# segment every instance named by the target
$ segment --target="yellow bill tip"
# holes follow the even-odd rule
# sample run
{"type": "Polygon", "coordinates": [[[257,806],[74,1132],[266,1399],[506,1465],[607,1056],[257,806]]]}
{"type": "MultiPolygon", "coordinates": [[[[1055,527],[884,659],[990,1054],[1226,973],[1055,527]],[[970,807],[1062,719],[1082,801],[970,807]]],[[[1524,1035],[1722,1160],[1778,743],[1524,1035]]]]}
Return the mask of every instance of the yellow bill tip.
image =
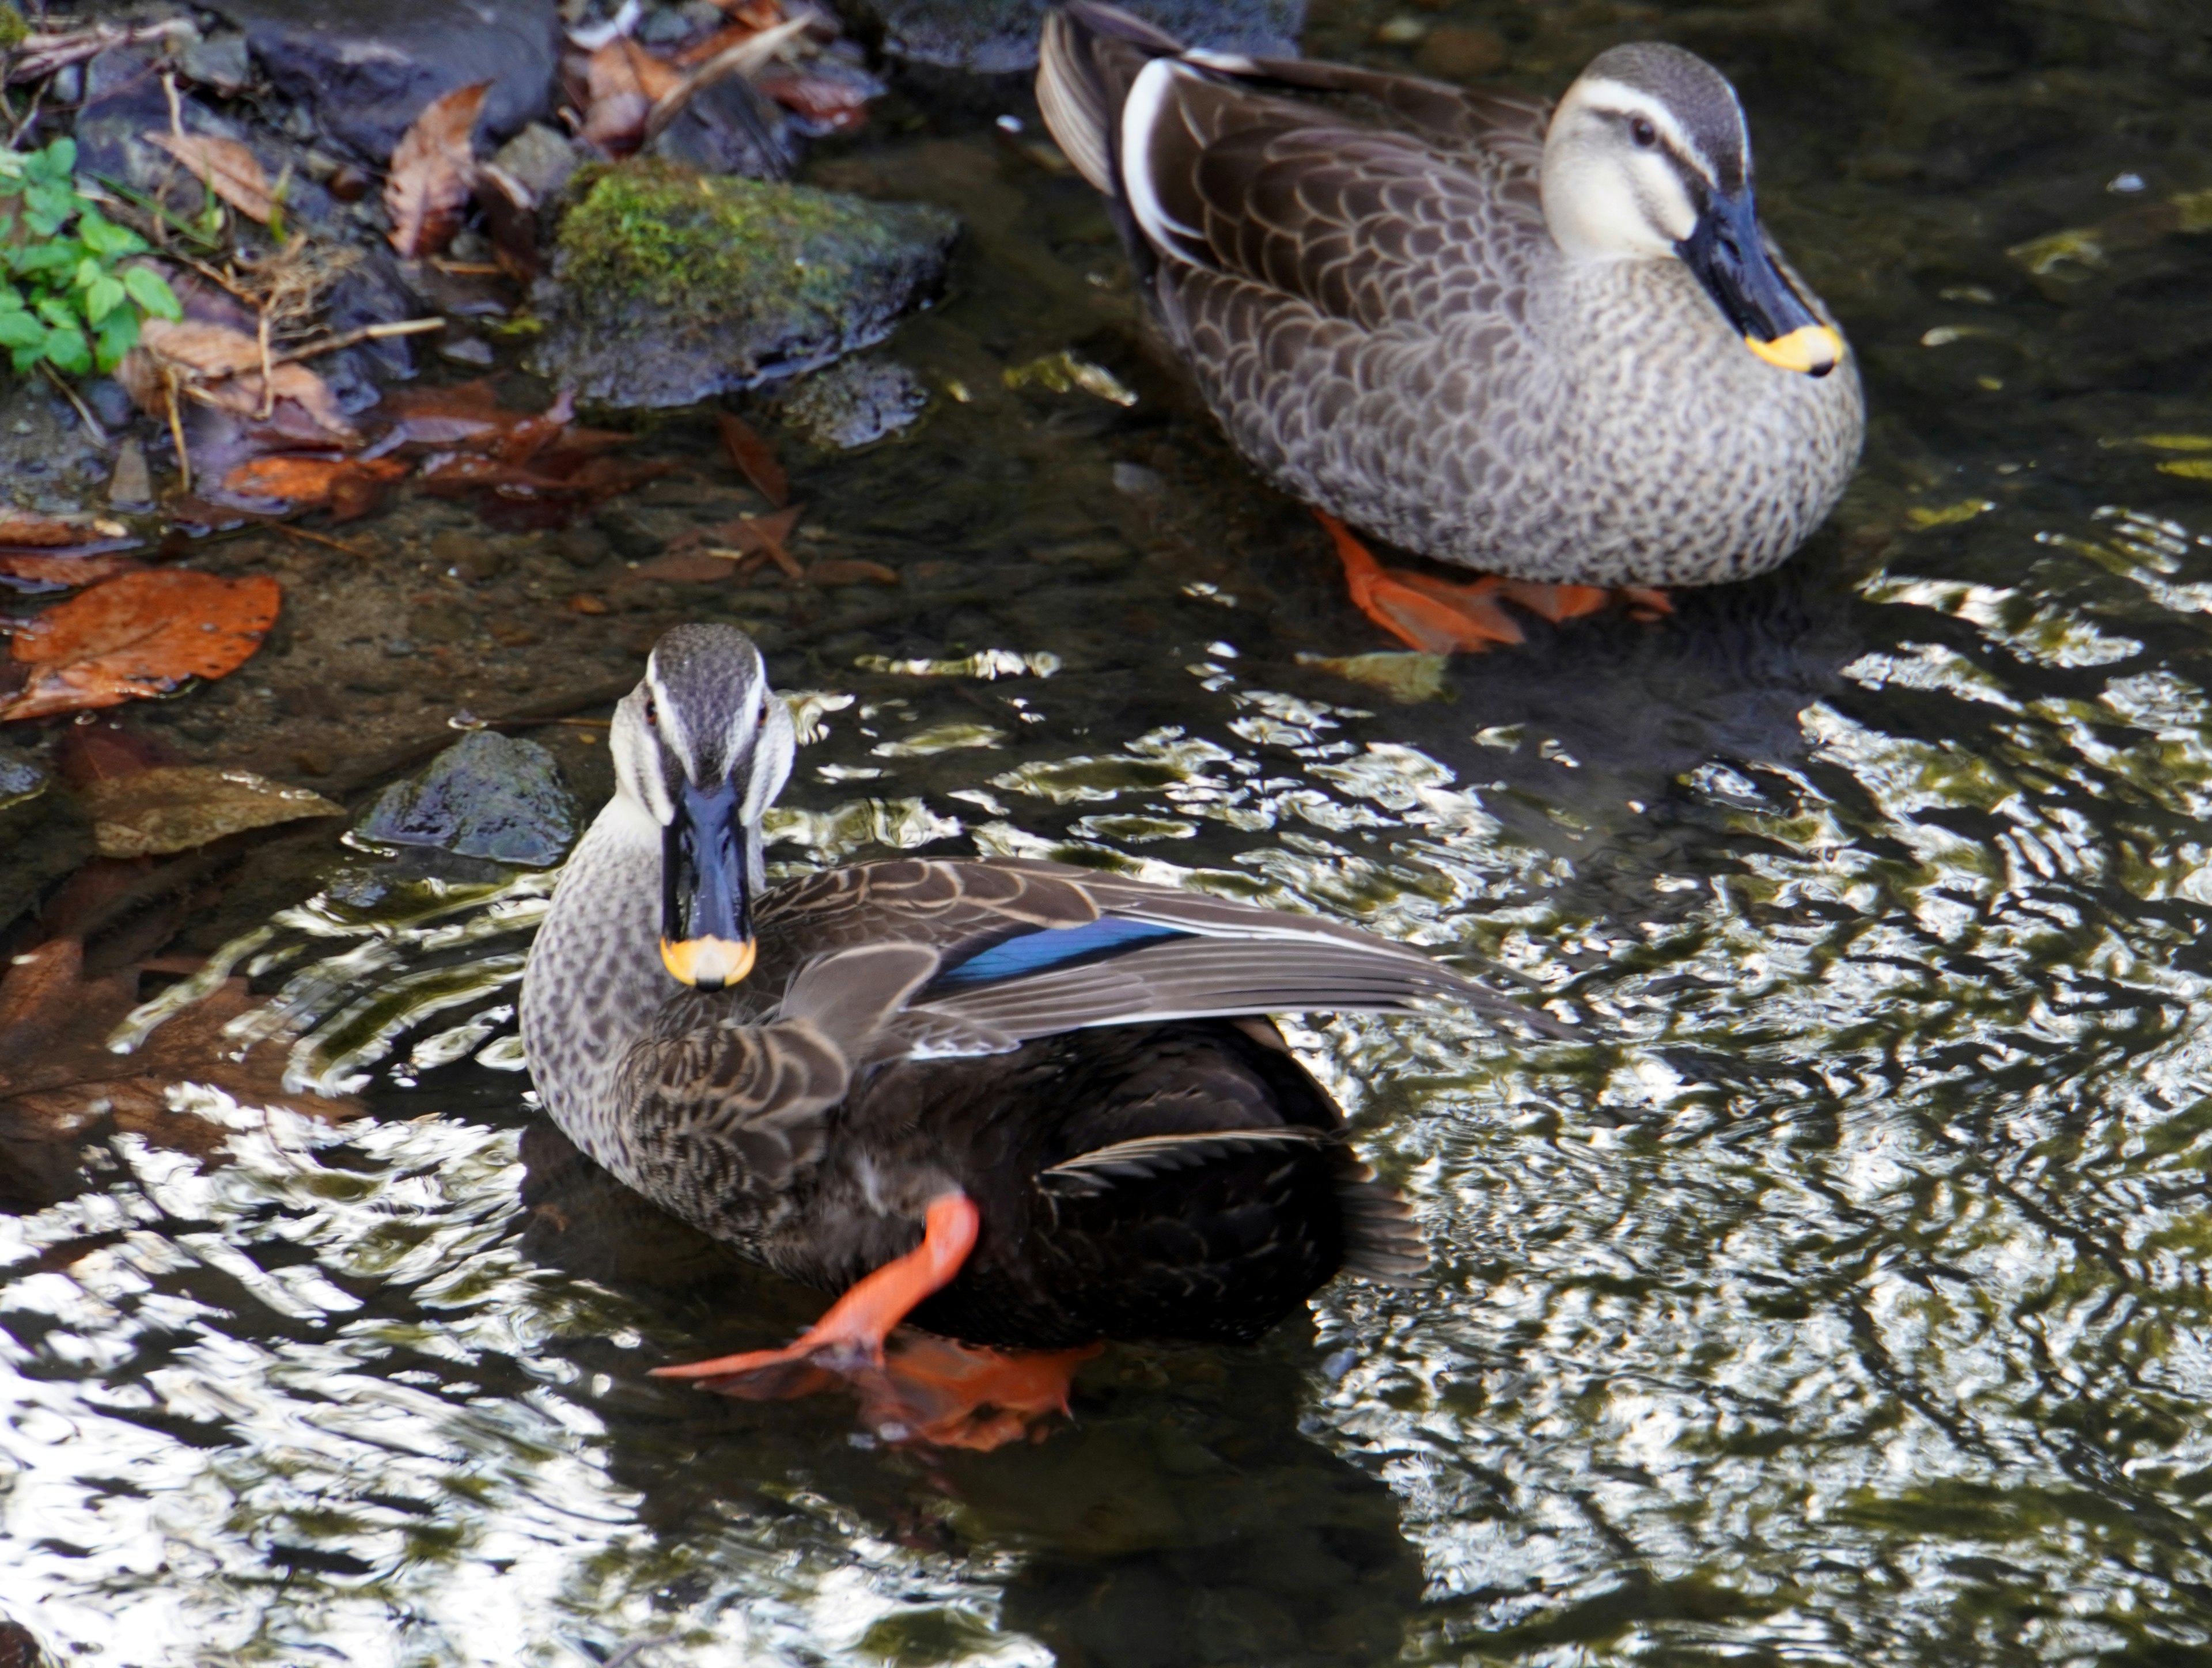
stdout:
{"type": "Polygon", "coordinates": [[[712,990],[727,987],[743,980],[753,967],[757,949],[755,939],[733,940],[710,936],[681,940],[660,939],[661,959],[671,975],[686,986],[712,990]]]}
{"type": "Polygon", "coordinates": [[[1784,370],[1817,376],[1825,375],[1840,362],[1844,349],[1842,339],[1836,331],[1826,325],[1814,325],[1802,327],[1766,343],[1747,336],[1744,341],[1752,352],[1765,361],[1784,370]]]}

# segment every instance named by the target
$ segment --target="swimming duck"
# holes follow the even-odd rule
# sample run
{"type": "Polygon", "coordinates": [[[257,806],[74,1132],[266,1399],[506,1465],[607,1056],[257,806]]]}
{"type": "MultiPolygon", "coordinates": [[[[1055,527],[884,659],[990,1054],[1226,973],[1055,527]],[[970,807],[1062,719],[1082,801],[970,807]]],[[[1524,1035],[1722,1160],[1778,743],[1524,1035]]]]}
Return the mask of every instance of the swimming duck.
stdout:
{"type": "MultiPolygon", "coordinates": [[[[619,787],[571,857],[527,962],[521,1000],[522,1035],[544,1107],[575,1146],[649,1200],[790,1278],[843,1295],[792,1345],[670,1369],[745,1394],[884,1369],[885,1336],[904,1319],[977,1344],[1066,1350],[1120,1337],[1236,1341],[1256,1337],[1339,1270],[1399,1278],[1424,1263],[1402,1208],[1343,1145],[1344,1117],[1264,1015],[1316,1009],[1401,1011],[1440,995],[1545,1024],[1419,954],[1337,924],[1049,863],[908,858],[856,864],[765,887],[761,820],[793,768],[793,726],[751,640],[729,626],[685,625],[664,636],[610,735],[619,787]]],[[[968,1397],[1006,1404],[1006,1386],[981,1382],[968,1397]]]]}
{"type": "Polygon", "coordinates": [[[1841,493],[1860,452],[1864,405],[1851,354],[1832,316],[1765,234],[1756,214],[1747,127],[1729,81],[1691,52],[1656,42],[1616,46],[1595,58],[1557,105],[1352,67],[1192,50],[1114,7],[1076,3],[1048,15],[1036,89],[1048,129],[1079,172],[1110,198],[1154,318],[1237,449],[1272,482],[1315,506],[1334,537],[1355,599],[1370,617],[1417,648],[1443,651],[1520,640],[1500,591],[1558,619],[1600,606],[1609,586],[1663,610],[1656,588],[1745,579],[1778,565],[1820,524],[1841,493]],[[1345,525],[1430,558],[1486,572],[1473,585],[1382,567],[1345,525]]]}

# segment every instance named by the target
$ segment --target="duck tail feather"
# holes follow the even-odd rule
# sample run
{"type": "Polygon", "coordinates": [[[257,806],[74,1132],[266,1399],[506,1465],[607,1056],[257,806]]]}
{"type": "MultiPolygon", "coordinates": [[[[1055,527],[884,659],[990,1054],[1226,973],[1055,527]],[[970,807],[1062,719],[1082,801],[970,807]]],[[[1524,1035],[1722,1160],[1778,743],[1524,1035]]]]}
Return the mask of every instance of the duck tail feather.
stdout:
{"type": "Polygon", "coordinates": [[[1042,1170],[1036,1180],[1042,1191],[1066,1197],[1095,1197],[1123,1182],[1143,1180],[1202,1165],[1224,1156],[1271,1149],[1311,1149],[1334,1144],[1334,1133],[1300,1127],[1273,1127],[1255,1130],[1199,1131],[1133,1138],[1087,1152],[1042,1170]]]}
{"type": "Polygon", "coordinates": [[[1079,3],[1053,9],[1043,24],[1036,90],[1042,114],[1055,142],[1094,189],[1118,200],[1121,193],[1114,152],[1122,106],[1138,74],[1152,58],[1181,53],[1181,44],[1139,19],[1109,5],[1079,3]]]}
{"type": "Polygon", "coordinates": [[[1336,1187],[1343,1228],[1343,1271],[1380,1283],[1401,1285],[1410,1283],[1425,1271],[1430,1263],[1426,1248],[1414,1225],[1412,1212],[1397,1191],[1377,1179],[1370,1168],[1347,1149],[1339,1148],[1336,1155],[1339,1169],[1336,1187]]]}

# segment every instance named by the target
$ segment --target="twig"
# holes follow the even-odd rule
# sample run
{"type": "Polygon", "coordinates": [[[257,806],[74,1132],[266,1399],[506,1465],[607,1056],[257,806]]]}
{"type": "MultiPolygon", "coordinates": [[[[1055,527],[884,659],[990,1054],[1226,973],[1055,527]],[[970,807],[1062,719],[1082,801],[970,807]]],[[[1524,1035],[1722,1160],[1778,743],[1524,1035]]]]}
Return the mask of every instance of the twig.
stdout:
{"type": "Polygon", "coordinates": [[[339,540],[297,527],[279,520],[271,520],[264,524],[271,530],[289,537],[323,545],[362,560],[373,560],[372,554],[339,540]]]}
{"type": "Polygon", "coordinates": [[[192,483],[192,471],[181,417],[181,403],[179,397],[183,380],[173,367],[163,366],[162,375],[167,397],[167,403],[169,424],[179,464],[182,490],[189,494],[192,483]]]}
{"type": "Polygon", "coordinates": [[[88,432],[97,444],[105,447],[110,438],[82,401],[54,369],[51,363],[42,359],[40,362],[40,367],[56,388],[74,408],[88,432]]]}
{"type": "Polygon", "coordinates": [[[265,305],[258,308],[258,338],[264,383],[263,398],[258,418],[265,422],[271,418],[276,397],[274,388],[274,366],[271,360],[269,311],[265,305]]]}
{"type": "Polygon", "coordinates": [[[447,321],[441,318],[432,318],[368,325],[276,355],[271,361],[275,365],[288,364],[356,345],[362,342],[416,334],[444,328],[447,321]]]}

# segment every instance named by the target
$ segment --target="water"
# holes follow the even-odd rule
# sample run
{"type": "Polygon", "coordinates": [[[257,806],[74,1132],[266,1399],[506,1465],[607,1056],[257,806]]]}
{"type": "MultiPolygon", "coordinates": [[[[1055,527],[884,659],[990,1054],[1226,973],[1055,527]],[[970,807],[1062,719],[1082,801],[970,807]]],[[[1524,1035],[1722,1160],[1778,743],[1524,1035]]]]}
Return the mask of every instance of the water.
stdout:
{"type": "MultiPolygon", "coordinates": [[[[258,953],[317,1030],[301,1059],[368,1108],[341,1125],[184,1092],[237,1127],[221,1167],[118,1137],[89,1192],[0,1223],[0,1603],[59,1656],[133,1664],[872,1663],[2183,1664],[2212,1656],[2212,1296],[2203,1272],[2212,1060],[2200,1039],[2212,872],[2206,618],[2212,597],[2212,423],[2200,363],[2212,312],[2207,37],[2189,7],[1831,5],[1711,8],[1462,5],[1409,17],[1498,31],[1528,82],[1553,88],[1603,44],[1657,31],[1713,55],[1745,89],[1769,221],[1852,332],[1875,413],[1865,470],[1832,527],[1772,579],[1692,597],[1656,628],[1610,616],[1450,666],[1449,699],[1408,705],[1298,661],[1380,646],[1339,598],[1319,531],[1250,479],[1133,343],[1127,280],[1096,203],[994,132],[991,98],[915,100],[821,173],[832,182],[946,202],[972,226],[955,295],[895,345],[944,394],[915,440],[794,470],[826,547],[901,567],[901,593],[842,592],[811,618],[738,591],[674,591],[601,624],[611,664],[684,613],[756,620],[783,685],[853,695],[802,755],[772,856],[798,866],[893,849],[1061,852],[1326,911],[1419,943],[1486,955],[1603,1041],[1539,1045],[1453,1018],[1329,1021],[1294,1034],[1354,1114],[1361,1149],[1414,1199],[1436,1262],[1410,1291],[1339,1285],[1255,1350],[1114,1349],[1079,1380],[1073,1422],[1036,1447],[939,1456],[866,1446],[843,1402],[738,1404],[647,1380],[656,1362],[784,1338],[815,1306],[597,1188],[529,1119],[498,1010],[541,883],[449,897],[435,919],[322,905],[281,919],[258,953]],[[1068,349],[1136,392],[1136,403],[1003,385],[1004,368],[1068,349]]],[[[1403,63],[1371,6],[1317,13],[1309,50],[1403,63]]],[[[562,750],[592,792],[605,768],[575,731],[562,750]]]]}

